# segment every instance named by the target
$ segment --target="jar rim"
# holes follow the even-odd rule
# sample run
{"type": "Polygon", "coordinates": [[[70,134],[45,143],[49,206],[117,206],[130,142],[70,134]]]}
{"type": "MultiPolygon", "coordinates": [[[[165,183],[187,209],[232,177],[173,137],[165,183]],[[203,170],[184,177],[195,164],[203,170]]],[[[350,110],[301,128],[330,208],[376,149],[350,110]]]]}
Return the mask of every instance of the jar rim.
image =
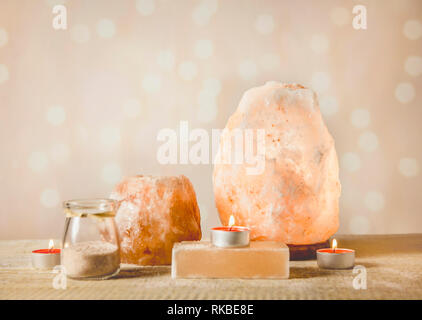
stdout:
{"type": "MultiPolygon", "coordinates": [[[[116,206],[116,201],[112,199],[102,198],[93,198],[89,199],[78,199],[68,200],[63,202],[63,207],[65,211],[69,211],[69,210],[73,213],[77,215],[83,214],[84,215],[101,215],[105,213],[109,214],[114,213],[116,206]]],[[[65,212],[68,214],[70,212],[65,212]]]]}

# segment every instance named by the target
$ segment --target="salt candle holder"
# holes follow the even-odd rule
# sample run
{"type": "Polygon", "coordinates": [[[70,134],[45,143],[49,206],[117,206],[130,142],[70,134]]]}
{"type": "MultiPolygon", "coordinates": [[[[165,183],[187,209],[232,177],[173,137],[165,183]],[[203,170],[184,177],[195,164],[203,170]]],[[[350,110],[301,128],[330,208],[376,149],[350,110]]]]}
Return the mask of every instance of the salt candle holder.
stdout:
{"type": "Polygon", "coordinates": [[[246,227],[234,226],[234,218],[235,217],[231,216],[229,222],[229,226],[218,227],[211,229],[211,241],[214,246],[221,247],[229,248],[238,247],[244,247],[249,246],[249,239],[250,229],[246,227]]]}
{"type": "Polygon", "coordinates": [[[349,269],[353,267],[355,260],[355,251],[351,249],[337,248],[337,243],[336,239],[333,239],[332,248],[321,249],[317,250],[317,263],[320,268],[327,269],[349,269]]]}
{"type": "Polygon", "coordinates": [[[53,269],[56,265],[60,265],[61,261],[60,257],[61,251],[60,249],[55,249],[54,246],[54,241],[50,239],[49,248],[50,249],[41,249],[32,251],[31,257],[32,263],[33,268],[38,269],[46,270],[49,269],[53,269]]]}

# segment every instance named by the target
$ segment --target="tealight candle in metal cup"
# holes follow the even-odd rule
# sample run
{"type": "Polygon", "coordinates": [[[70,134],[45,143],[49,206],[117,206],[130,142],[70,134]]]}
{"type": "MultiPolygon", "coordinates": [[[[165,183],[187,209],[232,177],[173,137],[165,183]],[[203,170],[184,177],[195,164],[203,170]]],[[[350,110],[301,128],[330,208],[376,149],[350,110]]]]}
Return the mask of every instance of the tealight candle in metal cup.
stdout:
{"type": "Polygon", "coordinates": [[[249,236],[250,232],[249,228],[245,227],[231,226],[233,227],[219,227],[211,229],[211,241],[214,246],[221,247],[244,247],[249,246],[249,236]]]}
{"type": "Polygon", "coordinates": [[[320,268],[327,269],[349,269],[353,267],[355,262],[355,251],[351,249],[337,248],[337,243],[334,238],[332,248],[328,248],[322,249],[317,250],[317,263],[320,268]]]}

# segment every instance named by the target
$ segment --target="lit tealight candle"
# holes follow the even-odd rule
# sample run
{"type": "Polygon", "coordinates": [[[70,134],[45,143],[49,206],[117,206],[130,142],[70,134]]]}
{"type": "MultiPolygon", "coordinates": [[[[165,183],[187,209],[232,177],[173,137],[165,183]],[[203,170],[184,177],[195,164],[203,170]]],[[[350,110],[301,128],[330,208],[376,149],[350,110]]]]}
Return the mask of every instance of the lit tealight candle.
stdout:
{"type": "Polygon", "coordinates": [[[320,268],[329,269],[348,269],[354,267],[355,255],[355,251],[351,249],[337,248],[337,243],[336,239],[333,239],[331,248],[321,249],[317,250],[317,263],[320,268]]]}
{"type": "Polygon", "coordinates": [[[33,267],[37,269],[51,269],[55,267],[56,265],[60,265],[60,256],[61,250],[59,249],[55,249],[54,246],[54,241],[50,240],[48,249],[41,249],[32,251],[32,255],[31,255],[33,267]]]}
{"type": "Polygon", "coordinates": [[[214,246],[221,247],[244,247],[249,245],[249,237],[250,229],[246,227],[234,226],[235,220],[233,216],[230,216],[229,225],[227,226],[213,228],[211,231],[211,241],[214,246]]]}

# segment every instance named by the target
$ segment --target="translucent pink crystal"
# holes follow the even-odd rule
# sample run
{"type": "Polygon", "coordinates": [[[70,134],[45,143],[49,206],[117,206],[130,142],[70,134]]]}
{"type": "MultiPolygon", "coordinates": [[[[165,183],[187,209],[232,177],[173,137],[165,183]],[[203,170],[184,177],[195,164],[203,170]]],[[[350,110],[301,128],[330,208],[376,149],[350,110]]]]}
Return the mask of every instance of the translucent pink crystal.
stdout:
{"type": "Polygon", "coordinates": [[[200,214],[194,189],[189,179],[181,175],[172,177],[135,176],[126,178],[116,186],[111,198],[118,200],[119,205],[117,211],[116,218],[121,244],[121,258],[123,263],[129,263],[141,265],[155,265],[170,264],[173,244],[180,241],[201,239],[200,214]]]}
{"type": "Polygon", "coordinates": [[[250,89],[244,94],[236,111],[229,119],[220,141],[220,147],[233,138],[233,129],[265,129],[265,168],[263,174],[253,175],[247,173],[248,164],[216,164],[213,176],[215,199],[222,223],[226,226],[231,215],[235,216],[236,224],[251,227],[251,239],[281,241],[288,244],[312,244],[325,241],[337,231],[339,225],[338,212],[338,201],[341,190],[338,174],[338,162],[333,139],[325,125],[320,112],[316,95],[313,91],[296,84],[283,84],[276,82],[269,82],[262,86],[250,89]]]}

